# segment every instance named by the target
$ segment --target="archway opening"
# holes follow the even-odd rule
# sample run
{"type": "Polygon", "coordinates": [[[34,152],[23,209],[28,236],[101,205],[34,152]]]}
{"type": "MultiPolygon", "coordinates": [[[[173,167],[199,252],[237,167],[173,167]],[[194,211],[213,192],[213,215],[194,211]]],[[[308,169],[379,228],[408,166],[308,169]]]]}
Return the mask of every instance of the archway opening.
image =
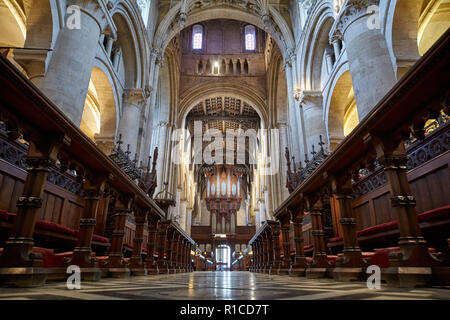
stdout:
{"type": "Polygon", "coordinates": [[[107,155],[112,151],[116,129],[117,119],[116,104],[112,87],[108,78],[102,70],[96,67],[94,67],[92,71],[88,91],[85,102],[80,128],[89,138],[97,143],[107,155]]]}
{"type": "Polygon", "coordinates": [[[215,250],[216,264],[216,271],[228,271],[230,270],[231,258],[231,250],[230,246],[223,244],[217,246],[215,250]]]}
{"type": "Polygon", "coordinates": [[[328,119],[328,133],[330,144],[330,151],[334,150],[337,146],[359,123],[359,119],[355,100],[350,71],[346,71],[338,80],[334,88],[330,104],[328,119]]]}

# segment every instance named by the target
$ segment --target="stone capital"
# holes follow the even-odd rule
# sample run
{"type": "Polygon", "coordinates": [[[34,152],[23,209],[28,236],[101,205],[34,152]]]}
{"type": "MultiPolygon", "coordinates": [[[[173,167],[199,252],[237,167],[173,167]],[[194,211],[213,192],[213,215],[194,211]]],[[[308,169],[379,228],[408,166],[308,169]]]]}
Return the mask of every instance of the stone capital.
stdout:
{"type": "Polygon", "coordinates": [[[142,106],[146,99],[145,89],[135,88],[131,88],[133,89],[125,89],[123,94],[124,98],[124,103],[125,105],[129,105],[142,106]]]}
{"type": "Polygon", "coordinates": [[[305,111],[313,107],[321,107],[322,103],[322,92],[318,91],[302,91],[302,92],[299,99],[300,105],[304,108],[304,112],[305,111]]]}
{"type": "Polygon", "coordinates": [[[351,24],[357,20],[375,13],[369,10],[368,10],[370,6],[379,4],[379,0],[347,0],[343,6],[330,31],[329,35],[330,43],[331,43],[337,40],[344,40],[343,38],[346,31],[351,24]]]}

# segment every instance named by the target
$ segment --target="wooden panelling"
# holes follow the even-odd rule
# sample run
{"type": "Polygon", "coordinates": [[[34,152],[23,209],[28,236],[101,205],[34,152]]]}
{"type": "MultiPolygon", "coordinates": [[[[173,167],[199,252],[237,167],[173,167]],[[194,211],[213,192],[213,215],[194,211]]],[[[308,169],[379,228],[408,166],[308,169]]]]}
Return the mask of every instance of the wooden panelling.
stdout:
{"type": "MultiPolygon", "coordinates": [[[[412,192],[417,202],[416,209],[418,214],[450,204],[449,181],[450,172],[449,168],[450,162],[450,151],[448,151],[408,172],[408,178],[412,192]]],[[[355,211],[357,219],[357,230],[395,220],[397,219],[391,207],[390,198],[389,185],[386,184],[368,193],[353,201],[353,210],[355,211]]],[[[335,227],[339,218],[339,213],[336,207],[332,205],[333,221],[335,227]]],[[[339,225],[339,235],[342,236],[339,225]]]]}

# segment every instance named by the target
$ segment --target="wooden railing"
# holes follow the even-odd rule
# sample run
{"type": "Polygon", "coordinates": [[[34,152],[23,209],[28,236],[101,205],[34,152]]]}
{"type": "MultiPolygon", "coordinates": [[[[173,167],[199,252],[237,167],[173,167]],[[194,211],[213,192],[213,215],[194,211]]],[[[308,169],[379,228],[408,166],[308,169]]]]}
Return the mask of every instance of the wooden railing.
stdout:
{"type": "MultiPolygon", "coordinates": [[[[49,270],[43,270],[39,254],[33,253],[35,224],[38,217],[45,219],[44,196],[56,188],[63,188],[73,197],[72,202],[78,204],[77,221],[69,221],[74,213],[67,206],[59,208],[57,222],[73,228],[78,224],[77,240],[69,264],[74,264],[86,271],[82,274],[87,276],[90,271],[97,274],[97,260],[91,258],[91,246],[94,229],[105,231],[106,211],[113,215],[113,224],[108,259],[103,261],[101,267],[120,273],[129,272],[128,265],[123,259],[122,250],[127,216],[133,213],[136,227],[134,231],[132,264],[132,268],[145,268],[141,259],[141,252],[144,235],[144,224],[148,223],[149,237],[154,236],[159,221],[163,219],[164,213],[148,195],[145,183],[140,187],[71,122],[66,116],[8,61],[0,55],[0,119],[4,124],[4,131],[8,141],[1,142],[26,154],[25,158],[14,164],[3,161],[1,165],[17,171],[16,176],[22,177],[23,181],[12,194],[18,201],[9,201],[5,209],[16,213],[9,237],[0,256],[0,283],[4,285],[21,285],[28,286],[43,282],[49,270]],[[101,218],[102,225],[98,225],[97,217],[101,218]]],[[[183,243],[193,243],[192,239],[177,227],[171,226],[184,239],[183,243]]],[[[149,240],[149,261],[153,263],[153,248],[154,240],[149,240]]],[[[3,202],[11,195],[3,195],[1,201],[3,202]]],[[[53,215],[49,220],[55,222],[53,215]]]]}

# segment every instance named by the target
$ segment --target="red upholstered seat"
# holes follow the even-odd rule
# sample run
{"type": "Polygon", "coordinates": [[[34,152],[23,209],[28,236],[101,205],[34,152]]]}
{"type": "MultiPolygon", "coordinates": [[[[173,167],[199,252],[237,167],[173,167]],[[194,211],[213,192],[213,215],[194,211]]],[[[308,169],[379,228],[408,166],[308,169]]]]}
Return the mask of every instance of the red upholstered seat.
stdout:
{"type": "Polygon", "coordinates": [[[313,248],[313,244],[309,244],[309,245],[304,246],[304,250],[307,250],[313,248]]]}
{"type": "Polygon", "coordinates": [[[358,237],[367,236],[373,235],[381,232],[385,232],[393,230],[398,229],[398,225],[397,221],[393,221],[389,222],[374,226],[358,231],[357,234],[358,237]]]}
{"type": "Polygon", "coordinates": [[[336,261],[338,257],[339,256],[333,255],[327,255],[327,259],[329,263],[330,261],[332,265],[334,267],[336,267],[336,261]]]}
{"type": "Polygon", "coordinates": [[[4,210],[0,210],[0,221],[4,221],[12,223],[15,219],[16,213],[11,213],[4,210]]]}
{"type": "Polygon", "coordinates": [[[96,234],[93,234],[92,238],[92,242],[93,241],[104,243],[108,243],[110,242],[109,238],[104,237],[96,234]]]}
{"type": "Polygon", "coordinates": [[[335,238],[330,238],[328,241],[328,243],[334,243],[338,242],[343,241],[343,237],[333,237],[335,238]]]}
{"type": "Polygon", "coordinates": [[[99,267],[101,267],[105,265],[106,265],[107,262],[109,258],[109,256],[97,256],[99,257],[95,257],[97,258],[99,267]]]}
{"type": "Polygon", "coordinates": [[[308,263],[312,261],[314,259],[311,257],[306,257],[306,260],[308,263]]]}
{"type": "Polygon", "coordinates": [[[75,236],[77,235],[77,231],[73,229],[69,228],[53,222],[42,220],[37,220],[36,223],[36,228],[49,231],[65,234],[71,236],[75,236]]]}
{"type": "Polygon", "coordinates": [[[0,221],[8,221],[9,215],[7,211],[1,210],[0,211],[0,221]]]}
{"type": "Polygon", "coordinates": [[[418,215],[419,222],[432,222],[440,220],[449,219],[450,219],[450,205],[436,209],[424,212],[424,213],[418,215]]]}
{"type": "Polygon", "coordinates": [[[148,249],[144,247],[140,250],[144,253],[148,253],[148,249]]]}
{"type": "Polygon", "coordinates": [[[125,248],[132,249],[135,247],[133,246],[135,245],[131,244],[124,243],[123,245],[125,248]]]}

